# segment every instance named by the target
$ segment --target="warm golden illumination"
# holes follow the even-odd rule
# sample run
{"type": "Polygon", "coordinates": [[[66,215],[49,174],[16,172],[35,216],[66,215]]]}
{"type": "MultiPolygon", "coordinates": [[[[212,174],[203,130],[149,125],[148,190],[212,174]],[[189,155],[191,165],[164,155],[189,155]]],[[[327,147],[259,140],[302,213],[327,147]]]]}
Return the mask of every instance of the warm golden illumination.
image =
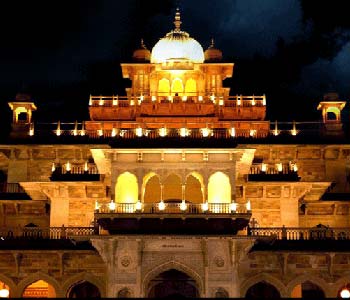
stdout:
{"type": "Polygon", "coordinates": [[[165,204],[163,200],[161,200],[158,204],[158,209],[161,211],[165,210],[165,204]]]}
{"type": "Polygon", "coordinates": [[[276,119],[275,123],[275,127],[273,133],[275,136],[278,136],[280,132],[278,129],[278,124],[276,119]]]}
{"type": "Polygon", "coordinates": [[[172,80],[171,90],[172,94],[179,93],[177,94],[183,93],[184,88],[183,85],[182,80],[180,78],[176,78],[172,80]]]}
{"type": "Polygon", "coordinates": [[[98,137],[99,135],[100,137],[103,136],[103,131],[104,130],[101,129],[97,130],[98,137]]]}
{"type": "Polygon", "coordinates": [[[342,289],[340,293],[340,297],[344,299],[345,297],[345,299],[350,298],[350,292],[346,287],[342,289]]]}
{"type": "Polygon", "coordinates": [[[135,132],[136,136],[141,137],[142,137],[143,133],[143,129],[140,127],[139,127],[135,129],[135,132]]]}
{"type": "Polygon", "coordinates": [[[7,288],[3,287],[4,288],[0,289],[0,298],[8,298],[9,296],[9,290],[7,288]]]}
{"type": "Polygon", "coordinates": [[[254,98],[253,100],[252,98],[251,105],[254,106],[255,106],[256,103],[254,98]]]}
{"type": "Polygon", "coordinates": [[[159,129],[159,136],[161,137],[165,137],[167,134],[167,129],[164,127],[163,127],[159,129]]]}
{"type": "Polygon", "coordinates": [[[233,137],[237,136],[236,135],[236,132],[234,127],[232,127],[231,129],[230,127],[229,133],[230,131],[230,136],[233,137]]]}
{"type": "Polygon", "coordinates": [[[104,100],[102,99],[99,100],[99,105],[102,106],[104,105],[104,100]]]}
{"type": "Polygon", "coordinates": [[[283,163],[277,163],[276,166],[276,168],[278,172],[282,172],[283,169],[282,164],[283,163]]]}
{"type": "Polygon", "coordinates": [[[155,102],[157,98],[155,97],[157,96],[152,96],[152,102],[155,102]]]}
{"type": "Polygon", "coordinates": [[[34,124],[32,123],[30,123],[29,136],[34,136],[34,124]]]}
{"type": "Polygon", "coordinates": [[[219,101],[219,106],[223,106],[224,105],[224,101],[225,100],[221,99],[219,101]]]}
{"type": "Polygon", "coordinates": [[[88,172],[88,164],[86,161],[84,164],[84,171],[87,172],[88,172]]]}
{"type": "Polygon", "coordinates": [[[108,206],[110,211],[115,211],[116,205],[114,201],[112,199],[108,206]]]}
{"type": "Polygon", "coordinates": [[[135,205],[135,210],[137,211],[141,211],[142,207],[142,203],[139,201],[137,201],[135,205]]]}
{"type": "Polygon", "coordinates": [[[296,136],[298,132],[296,129],[296,124],[294,120],[293,123],[293,127],[291,131],[291,135],[296,136]]]}
{"type": "Polygon", "coordinates": [[[60,122],[59,120],[57,124],[56,135],[59,136],[60,136],[62,132],[60,128],[60,122]]]}
{"type": "MultiPolygon", "coordinates": [[[[95,202],[95,210],[99,210],[100,206],[97,200],[95,202]]],[[[115,208],[114,207],[114,209],[115,209],[115,208]]]]}
{"type": "Polygon", "coordinates": [[[54,161],[52,164],[51,171],[54,172],[55,172],[56,168],[54,161]]]}
{"type": "Polygon", "coordinates": [[[209,207],[209,206],[208,202],[206,202],[202,204],[201,207],[203,212],[204,212],[208,211],[209,207]]]}
{"type": "Polygon", "coordinates": [[[114,97],[113,96],[112,104],[113,106],[117,106],[118,104],[118,96],[114,97]]]}
{"type": "Polygon", "coordinates": [[[191,78],[190,78],[186,81],[185,88],[185,93],[190,95],[194,95],[197,91],[197,84],[195,80],[191,78]]]}
{"type": "Polygon", "coordinates": [[[247,211],[251,211],[251,203],[249,199],[246,204],[246,207],[247,211]]]}
{"type": "Polygon", "coordinates": [[[182,137],[186,137],[190,135],[190,130],[186,128],[180,128],[179,131],[180,136],[182,137]]]}
{"type": "Polygon", "coordinates": [[[252,129],[249,131],[249,135],[252,137],[255,137],[257,132],[257,130],[252,129]]]}
{"type": "Polygon", "coordinates": [[[231,187],[229,177],[225,174],[221,172],[217,172],[210,176],[208,186],[208,202],[211,203],[231,203],[231,187]]]}
{"type": "Polygon", "coordinates": [[[237,203],[233,202],[230,204],[230,211],[232,212],[236,212],[237,208],[237,203]]]}
{"type": "Polygon", "coordinates": [[[200,129],[200,130],[203,137],[210,137],[208,136],[212,135],[212,131],[208,128],[204,128],[200,129]]]}
{"type": "Polygon", "coordinates": [[[71,165],[69,161],[66,163],[66,171],[69,172],[71,171],[71,165]]]}
{"type": "Polygon", "coordinates": [[[159,80],[158,85],[158,93],[160,93],[162,95],[166,95],[170,93],[170,84],[168,79],[164,78],[163,78],[159,80]]]}
{"type": "Polygon", "coordinates": [[[263,106],[266,106],[266,96],[264,93],[263,98],[263,106]]]}
{"type": "Polygon", "coordinates": [[[92,106],[93,102],[92,104],[92,98],[90,94],[89,102],[89,106],[92,106]]]}
{"type": "Polygon", "coordinates": [[[198,96],[198,101],[201,101],[199,102],[203,101],[203,96],[198,96]]]}
{"type": "Polygon", "coordinates": [[[264,174],[267,170],[267,164],[263,163],[261,165],[261,172],[264,172],[264,174]]]}
{"type": "Polygon", "coordinates": [[[113,137],[115,137],[117,134],[117,132],[115,128],[112,128],[111,135],[113,137]]]}
{"type": "Polygon", "coordinates": [[[187,101],[187,96],[183,96],[182,99],[182,101],[187,101]]]}
{"type": "Polygon", "coordinates": [[[215,96],[213,93],[210,97],[210,100],[213,102],[215,102],[215,96]]]}
{"type": "Polygon", "coordinates": [[[181,205],[180,203],[180,208],[183,212],[184,211],[187,209],[187,203],[186,205],[185,200],[182,200],[181,205]]]}
{"type": "Polygon", "coordinates": [[[74,130],[73,131],[73,135],[76,136],[78,135],[78,131],[77,127],[78,129],[78,125],[77,121],[75,121],[74,130]]]}
{"type": "Polygon", "coordinates": [[[116,185],[115,190],[115,198],[117,203],[135,203],[139,200],[138,197],[138,184],[137,179],[135,175],[129,172],[124,172],[118,176],[116,185]]]}

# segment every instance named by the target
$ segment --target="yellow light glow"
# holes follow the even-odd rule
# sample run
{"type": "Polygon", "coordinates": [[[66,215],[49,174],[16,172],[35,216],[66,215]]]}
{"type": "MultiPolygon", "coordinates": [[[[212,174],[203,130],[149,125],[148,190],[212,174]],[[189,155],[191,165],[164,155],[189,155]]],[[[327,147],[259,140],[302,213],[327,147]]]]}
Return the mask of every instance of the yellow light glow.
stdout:
{"type": "Polygon", "coordinates": [[[224,105],[224,100],[222,99],[219,100],[219,105],[222,106],[224,105]]]}
{"type": "Polygon", "coordinates": [[[239,96],[237,100],[237,105],[240,106],[241,104],[241,100],[239,96]]]}
{"type": "Polygon", "coordinates": [[[266,106],[266,95],[263,95],[263,106],[266,106]]]}
{"type": "Polygon", "coordinates": [[[140,97],[140,98],[141,103],[144,99],[144,96],[142,94],[140,97]]]}
{"type": "Polygon", "coordinates": [[[167,129],[164,127],[163,127],[159,129],[159,136],[161,137],[165,137],[167,134],[167,129]]]}
{"type": "Polygon", "coordinates": [[[104,105],[104,100],[102,99],[99,100],[99,105],[102,106],[104,105]]]}
{"type": "Polygon", "coordinates": [[[253,129],[252,128],[249,132],[249,135],[252,137],[256,136],[257,130],[253,129]]]}
{"type": "Polygon", "coordinates": [[[121,137],[125,137],[124,136],[127,131],[128,130],[120,130],[119,134],[121,137]]]}
{"type": "Polygon", "coordinates": [[[190,132],[190,130],[186,128],[180,128],[179,133],[181,137],[185,137],[189,136],[190,132]]]}
{"type": "Polygon", "coordinates": [[[135,129],[135,132],[136,136],[141,137],[142,137],[143,133],[143,129],[140,127],[139,127],[135,129]]]}
{"type": "Polygon", "coordinates": [[[86,132],[85,131],[83,128],[80,132],[80,135],[83,136],[84,136],[86,132]]]}
{"type": "Polygon", "coordinates": [[[133,106],[135,105],[135,101],[134,100],[130,100],[130,105],[133,106]]]}
{"type": "Polygon", "coordinates": [[[62,132],[61,133],[60,125],[60,121],[58,121],[57,126],[56,132],[55,130],[57,136],[60,136],[62,132]]]}
{"type": "Polygon", "coordinates": [[[140,211],[142,208],[142,203],[138,200],[135,205],[135,209],[136,211],[140,211]]]}
{"type": "Polygon", "coordinates": [[[29,136],[34,136],[34,124],[32,123],[30,123],[29,136]]]}
{"type": "Polygon", "coordinates": [[[180,208],[183,212],[184,211],[187,209],[187,203],[186,205],[185,200],[182,200],[181,205],[180,203],[180,208]]]}
{"type": "Polygon", "coordinates": [[[264,172],[268,171],[267,170],[267,164],[263,163],[262,163],[261,167],[261,171],[264,172]]]}
{"type": "Polygon", "coordinates": [[[97,200],[95,202],[95,210],[97,210],[98,211],[100,207],[100,206],[97,200]]]}
{"type": "Polygon", "coordinates": [[[194,95],[197,91],[197,84],[195,80],[191,78],[187,80],[185,86],[185,93],[189,94],[190,95],[194,95]]]}
{"type": "Polygon", "coordinates": [[[89,106],[92,106],[92,99],[90,95],[89,102],[89,106]]]}
{"type": "Polygon", "coordinates": [[[183,96],[182,99],[182,101],[186,101],[187,100],[187,96],[183,96]]]}
{"type": "Polygon", "coordinates": [[[115,137],[117,134],[117,132],[115,128],[112,128],[111,135],[113,137],[115,137]]]}
{"type": "Polygon", "coordinates": [[[210,100],[213,102],[215,102],[215,96],[213,93],[210,97],[210,100]]]}
{"type": "Polygon", "coordinates": [[[282,164],[283,163],[277,163],[276,166],[276,168],[278,172],[282,172],[283,169],[282,164]]]}
{"type": "Polygon", "coordinates": [[[152,96],[152,102],[155,102],[156,100],[156,96],[152,96]]]}
{"type": "Polygon", "coordinates": [[[160,93],[164,95],[169,94],[170,92],[170,83],[168,79],[164,78],[163,78],[159,80],[158,85],[158,93],[160,93]]]}
{"type": "Polygon", "coordinates": [[[71,165],[69,161],[66,163],[66,171],[69,172],[71,171],[71,165]]]}
{"type": "Polygon", "coordinates": [[[256,103],[254,98],[253,100],[252,98],[251,105],[254,106],[255,106],[256,103]]]}
{"type": "Polygon", "coordinates": [[[86,161],[84,164],[84,171],[87,172],[88,170],[88,164],[86,161]]]}
{"type": "Polygon", "coordinates": [[[161,211],[165,210],[165,204],[162,199],[158,204],[158,209],[161,211]]]}
{"type": "Polygon", "coordinates": [[[230,211],[232,212],[236,212],[237,208],[237,203],[233,202],[230,204],[230,211]]]}
{"type": "Polygon", "coordinates": [[[115,191],[116,198],[115,199],[117,203],[135,203],[139,200],[138,197],[138,186],[137,177],[133,174],[129,172],[124,172],[118,176],[115,191]]]}
{"type": "Polygon", "coordinates": [[[110,211],[114,211],[116,207],[116,205],[114,201],[112,199],[108,206],[110,211]]]}
{"type": "Polygon", "coordinates": [[[52,164],[51,171],[54,172],[55,172],[56,169],[54,161],[52,164]]]}
{"type": "Polygon", "coordinates": [[[205,212],[208,211],[209,207],[209,206],[208,202],[204,202],[206,203],[202,203],[201,208],[203,209],[201,210],[205,212]]]}
{"type": "Polygon", "coordinates": [[[168,99],[171,103],[173,99],[173,97],[172,96],[168,96],[168,99]]]}
{"type": "Polygon", "coordinates": [[[113,106],[117,106],[118,104],[118,98],[114,98],[113,96],[112,104],[113,106]]]}
{"type": "Polygon", "coordinates": [[[9,290],[7,288],[3,287],[4,288],[0,289],[0,298],[8,298],[9,296],[9,290]]]}
{"type": "Polygon", "coordinates": [[[246,207],[247,211],[251,211],[251,203],[249,199],[246,204],[246,207]]]}
{"type": "Polygon", "coordinates": [[[78,135],[78,130],[76,129],[73,130],[73,135],[76,136],[78,135]]]}
{"type": "Polygon", "coordinates": [[[297,164],[294,164],[293,169],[294,172],[297,172],[298,170],[297,164]]]}
{"type": "Polygon", "coordinates": [[[236,132],[234,127],[232,127],[231,129],[230,127],[229,133],[230,131],[230,136],[233,137],[237,136],[236,135],[236,132]]]}
{"type": "Polygon", "coordinates": [[[198,101],[201,101],[199,102],[203,101],[203,96],[199,96],[198,99],[198,101]]]}
{"type": "Polygon", "coordinates": [[[225,174],[221,172],[217,172],[210,176],[208,186],[208,202],[211,203],[231,203],[231,187],[229,177],[225,174]]]}
{"type": "Polygon", "coordinates": [[[346,298],[344,299],[350,298],[350,292],[347,288],[343,288],[340,293],[341,298],[346,298]]]}
{"type": "Polygon", "coordinates": [[[279,131],[276,129],[274,129],[273,133],[276,137],[277,136],[279,135],[279,131]]]}
{"type": "Polygon", "coordinates": [[[103,131],[104,130],[101,129],[97,130],[98,136],[101,136],[99,137],[103,136],[103,131]]]}
{"type": "Polygon", "coordinates": [[[211,135],[212,133],[210,129],[208,128],[204,128],[200,129],[201,132],[203,137],[207,137],[211,135]]]}

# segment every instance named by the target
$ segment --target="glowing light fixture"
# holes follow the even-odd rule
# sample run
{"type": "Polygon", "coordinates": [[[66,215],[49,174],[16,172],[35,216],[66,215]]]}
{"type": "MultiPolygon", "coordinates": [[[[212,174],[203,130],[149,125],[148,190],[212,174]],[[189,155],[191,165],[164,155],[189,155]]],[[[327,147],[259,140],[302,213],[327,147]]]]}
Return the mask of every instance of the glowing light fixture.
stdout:
{"type": "Polygon", "coordinates": [[[263,163],[261,165],[261,172],[264,172],[264,174],[267,170],[267,164],[263,163]]]}
{"type": "Polygon", "coordinates": [[[139,127],[135,129],[135,132],[136,136],[141,137],[142,137],[143,133],[143,131],[141,127],[139,127]]]}
{"type": "Polygon", "coordinates": [[[159,129],[159,136],[161,137],[165,137],[167,134],[167,129],[164,127],[163,127],[159,129]]]}
{"type": "Polygon", "coordinates": [[[99,137],[103,136],[103,129],[99,129],[98,131],[97,129],[98,136],[101,136],[99,137]]]}
{"type": "Polygon", "coordinates": [[[266,107],[266,96],[264,93],[263,98],[263,103],[262,101],[264,107],[265,105],[266,107]]]}
{"type": "Polygon", "coordinates": [[[210,100],[213,102],[215,102],[215,96],[213,93],[210,97],[210,100]]]}
{"type": "Polygon", "coordinates": [[[133,106],[135,105],[135,101],[134,100],[130,100],[130,105],[133,106]]]}
{"type": "Polygon", "coordinates": [[[111,135],[113,137],[115,137],[117,134],[117,132],[115,128],[112,128],[111,135]]]}
{"type": "Polygon", "coordinates": [[[201,210],[205,212],[208,211],[209,207],[209,206],[208,202],[204,202],[206,203],[202,203],[201,208],[203,209],[201,210]]]}
{"type": "Polygon", "coordinates": [[[78,135],[78,128],[77,130],[78,124],[76,120],[75,122],[75,127],[74,125],[73,135],[76,136],[78,135]]]}
{"type": "Polygon", "coordinates": [[[222,99],[219,100],[219,105],[222,106],[224,105],[224,100],[222,99]]]}
{"type": "Polygon", "coordinates": [[[186,205],[185,200],[182,200],[181,204],[180,205],[180,210],[185,211],[187,208],[187,203],[186,205]]]}
{"type": "Polygon", "coordinates": [[[9,289],[6,288],[5,284],[3,284],[3,286],[0,290],[0,298],[8,298],[9,296],[9,289]]]}
{"type": "Polygon", "coordinates": [[[249,135],[252,137],[256,136],[256,134],[257,130],[253,129],[252,128],[249,132],[249,135]]]}
{"type": "Polygon", "coordinates": [[[255,106],[256,103],[254,97],[251,102],[251,105],[254,106],[255,106]]]}
{"type": "Polygon", "coordinates": [[[165,209],[165,204],[162,199],[158,204],[158,208],[161,212],[162,211],[165,209]]]}
{"type": "Polygon", "coordinates": [[[109,208],[110,211],[114,211],[116,207],[116,205],[114,201],[112,199],[111,202],[108,204],[109,208]]]}
{"type": "Polygon", "coordinates": [[[283,169],[282,164],[283,163],[277,163],[276,166],[276,168],[278,172],[282,172],[283,169]]]}
{"type": "Polygon", "coordinates": [[[232,212],[236,212],[237,208],[237,203],[233,202],[231,203],[230,204],[230,211],[232,212]]]}
{"type": "Polygon", "coordinates": [[[104,105],[104,100],[101,98],[99,101],[99,105],[102,106],[104,105]]]}
{"type": "Polygon", "coordinates": [[[246,204],[246,208],[248,212],[249,211],[251,210],[251,203],[249,199],[246,204]]]}
{"type": "Polygon", "coordinates": [[[201,128],[200,130],[203,137],[207,137],[211,135],[212,135],[212,131],[208,128],[207,127],[205,128],[201,128]]]}
{"type": "Polygon", "coordinates": [[[140,97],[140,98],[141,103],[144,99],[144,96],[142,94],[140,97]]]}
{"type": "Polygon", "coordinates": [[[179,133],[181,137],[185,137],[189,136],[190,132],[190,130],[186,128],[180,128],[179,133]]]}
{"type": "Polygon", "coordinates": [[[298,132],[296,129],[296,124],[294,120],[293,122],[293,127],[291,131],[291,134],[294,136],[296,136],[298,132]]]}
{"type": "Polygon", "coordinates": [[[60,122],[59,120],[57,124],[56,135],[59,136],[60,136],[62,132],[60,128],[60,122]]]}
{"type": "Polygon", "coordinates": [[[34,124],[32,123],[30,123],[29,136],[34,136],[34,124]]]}
{"type": "Polygon", "coordinates": [[[238,96],[237,99],[237,105],[240,106],[241,104],[241,96],[238,96]]]}
{"type": "Polygon", "coordinates": [[[152,102],[155,102],[156,100],[156,96],[152,96],[152,102]]]}
{"type": "Polygon", "coordinates": [[[88,172],[88,162],[85,162],[84,165],[84,172],[88,172]]]}
{"type": "Polygon", "coordinates": [[[80,135],[83,136],[84,136],[86,132],[85,131],[85,123],[83,120],[82,124],[82,128],[80,132],[80,135]]]}
{"type": "Polygon", "coordinates": [[[142,208],[142,204],[139,199],[135,204],[135,209],[136,211],[140,211],[142,208]]]}
{"type": "Polygon", "coordinates": [[[340,297],[344,299],[344,298],[346,299],[350,298],[350,292],[348,288],[346,287],[342,289],[340,293],[340,297]]]}
{"type": "Polygon", "coordinates": [[[168,96],[168,99],[171,103],[173,99],[173,97],[172,96],[168,96]]]}
{"type": "Polygon", "coordinates": [[[67,172],[71,172],[71,165],[69,161],[66,163],[66,170],[67,172]]]}
{"type": "Polygon", "coordinates": [[[55,172],[56,168],[54,161],[52,164],[51,171],[54,172],[55,172]]]}
{"type": "Polygon", "coordinates": [[[92,98],[90,94],[89,102],[89,106],[92,106],[92,98]]]}
{"type": "Polygon", "coordinates": [[[100,206],[97,200],[95,202],[95,210],[97,210],[98,211],[100,207],[100,206]]]}
{"type": "Polygon", "coordinates": [[[203,101],[203,96],[199,96],[198,99],[198,101],[201,101],[199,102],[203,101]]]}
{"type": "Polygon", "coordinates": [[[233,137],[237,136],[236,135],[236,131],[234,127],[232,127],[231,129],[230,127],[229,133],[230,131],[230,136],[233,137]]]}
{"type": "Polygon", "coordinates": [[[128,130],[120,130],[119,134],[121,137],[125,137],[124,136],[127,131],[128,130]]]}
{"type": "Polygon", "coordinates": [[[182,101],[186,101],[187,100],[187,96],[183,96],[182,99],[182,101]]]}
{"type": "Polygon", "coordinates": [[[278,129],[278,124],[276,119],[275,121],[275,128],[273,132],[274,135],[277,136],[278,136],[280,131],[278,129]]]}
{"type": "Polygon", "coordinates": [[[118,94],[115,98],[113,95],[112,100],[113,98],[112,102],[113,107],[114,106],[118,105],[118,94]]]}

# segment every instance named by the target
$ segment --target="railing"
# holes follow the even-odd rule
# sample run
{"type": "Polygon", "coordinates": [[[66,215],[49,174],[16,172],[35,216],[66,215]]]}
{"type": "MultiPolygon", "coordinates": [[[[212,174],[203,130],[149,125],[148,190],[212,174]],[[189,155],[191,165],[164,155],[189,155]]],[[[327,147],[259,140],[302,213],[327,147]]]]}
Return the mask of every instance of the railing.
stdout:
{"type": "Polygon", "coordinates": [[[302,227],[277,227],[275,228],[250,228],[249,233],[252,236],[265,236],[274,237],[279,240],[283,239],[288,240],[326,240],[330,239],[335,240],[350,240],[350,227],[333,227],[335,228],[327,227],[314,227],[310,228],[302,227]]]}
{"type": "Polygon", "coordinates": [[[17,183],[11,183],[3,182],[1,183],[0,184],[0,193],[25,193],[25,190],[17,183]]]}
{"type": "Polygon", "coordinates": [[[40,239],[38,238],[47,239],[65,239],[78,236],[89,236],[97,234],[96,229],[92,227],[67,227],[61,226],[63,227],[6,227],[0,228],[0,238],[7,239],[18,239],[22,238],[27,239],[40,239]]]}
{"type": "Polygon", "coordinates": [[[249,96],[238,95],[234,96],[226,96],[219,94],[199,95],[199,93],[187,93],[184,95],[175,96],[168,93],[157,93],[157,95],[143,95],[126,97],[128,96],[90,96],[89,105],[93,107],[125,107],[139,105],[143,103],[179,103],[183,102],[192,103],[212,103],[216,105],[228,107],[243,107],[266,106],[266,95],[258,96],[253,95],[249,96]]]}
{"type": "Polygon", "coordinates": [[[126,213],[159,214],[224,214],[249,213],[246,208],[246,204],[240,204],[236,203],[233,205],[225,203],[213,203],[201,204],[185,203],[185,206],[182,202],[176,203],[169,203],[163,202],[163,209],[159,203],[115,203],[115,209],[111,209],[111,204],[105,204],[99,205],[98,209],[95,210],[95,213],[117,213],[121,214],[126,213]]]}

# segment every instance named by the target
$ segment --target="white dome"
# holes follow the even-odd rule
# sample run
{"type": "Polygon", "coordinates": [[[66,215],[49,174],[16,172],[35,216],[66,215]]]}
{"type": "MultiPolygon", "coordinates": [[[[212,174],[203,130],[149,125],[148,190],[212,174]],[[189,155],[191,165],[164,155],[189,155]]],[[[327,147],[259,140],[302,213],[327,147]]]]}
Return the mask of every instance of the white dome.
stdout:
{"type": "Polygon", "coordinates": [[[178,59],[185,59],[197,63],[204,63],[204,52],[202,47],[195,39],[191,38],[187,32],[180,30],[180,24],[181,24],[179,12],[177,10],[175,17],[175,29],[168,33],[167,33],[165,37],[160,39],[153,48],[151,54],[151,63],[161,63],[165,62],[169,60],[178,59]]]}

